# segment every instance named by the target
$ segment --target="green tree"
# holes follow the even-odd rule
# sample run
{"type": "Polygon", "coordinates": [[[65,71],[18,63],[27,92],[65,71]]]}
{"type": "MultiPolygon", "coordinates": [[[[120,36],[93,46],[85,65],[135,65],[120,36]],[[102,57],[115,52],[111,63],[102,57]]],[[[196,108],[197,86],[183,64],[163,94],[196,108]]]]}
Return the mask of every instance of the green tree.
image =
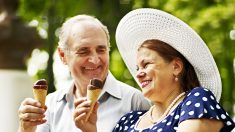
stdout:
{"type": "Polygon", "coordinates": [[[21,0],[21,7],[18,14],[28,21],[35,19],[39,21],[39,26],[47,31],[48,34],[47,43],[44,48],[49,54],[49,59],[47,69],[48,70],[40,72],[39,77],[43,77],[49,80],[51,92],[55,90],[53,82],[54,82],[52,64],[53,60],[52,56],[57,45],[57,40],[55,33],[58,28],[66,18],[79,14],[88,14],[96,16],[99,19],[109,28],[111,36],[110,69],[118,79],[134,86],[138,87],[123,62],[116,47],[114,35],[115,33],[116,27],[120,19],[128,12],[135,8],[148,7],[164,10],[178,17],[190,25],[194,29],[197,31],[207,44],[209,48],[212,52],[218,66],[222,78],[223,90],[221,101],[222,104],[229,113],[232,114],[235,100],[235,82],[233,62],[235,54],[235,45],[229,37],[229,32],[235,25],[235,2],[234,0],[167,0],[95,0],[71,0],[67,1],[59,0],[21,0]]]}

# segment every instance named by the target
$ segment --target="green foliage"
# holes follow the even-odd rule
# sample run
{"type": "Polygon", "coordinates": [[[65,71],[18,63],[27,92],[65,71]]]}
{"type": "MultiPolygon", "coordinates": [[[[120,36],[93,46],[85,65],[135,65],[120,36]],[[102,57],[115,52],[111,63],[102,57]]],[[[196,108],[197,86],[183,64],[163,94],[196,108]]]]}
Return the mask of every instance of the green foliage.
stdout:
{"type": "MultiPolygon", "coordinates": [[[[61,0],[21,0],[21,5],[19,11],[19,15],[23,17],[26,20],[31,21],[32,19],[36,19],[41,23],[38,25],[48,25],[46,26],[41,26],[48,31],[51,41],[46,45],[52,45],[54,51],[56,46],[57,40],[55,37],[54,33],[66,18],[79,14],[88,14],[96,16],[99,19],[109,28],[111,36],[110,68],[110,69],[118,79],[134,86],[138,87],[128,71],[119,54],[115,42],[115,33],[116,27],[119,21],[126,13],[135,8],[148,7],[164,10],[176,16],[189,24],[192,28],[196,30],[207,44],[215,59],[220,71],[223,83],[223,92],[221,102],[229,113],[232,114],[233,107],[235,100],[235,82],[234,78],[233,62],[235,55],[235,42],[229,39],[229,31],[235,27],[235,0],[86,0],[71,0],[67,1],[61,0]],[[54,25],[54,27],[49,33],[49,27],[54,25]],[[51,10],[54,13],[50,14],[51,10]]],[[[47,50],[49,53],[49,47],[45,46],[47,50]]],[[[44,72],[45,74],[50,72],[44,72]]]]}
{"type": "Polygon", "coordinates": [[[20,7],[18,13],[19,11],[20,16],[24,18],[24,19],[29,21],[36,18],[39,19],[46,10],[46,0],[35,0],[31,1],[27,0],[20,0],[20,7]]]}

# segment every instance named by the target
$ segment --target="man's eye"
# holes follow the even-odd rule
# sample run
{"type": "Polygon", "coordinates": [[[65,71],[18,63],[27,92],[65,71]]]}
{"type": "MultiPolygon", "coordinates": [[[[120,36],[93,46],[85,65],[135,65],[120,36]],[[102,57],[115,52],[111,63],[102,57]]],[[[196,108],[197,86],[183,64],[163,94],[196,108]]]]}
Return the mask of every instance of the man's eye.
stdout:
{"type": "Polygon", "coordinates": [[[105,48],[101,48],[103,49],[97,49],[97,52],[100,53],[104,53],[108,50],[105,48]]]}
{"type": "Polygon", "coordinates": [[[87,51],[77,51],[76,54],[79,55],[86,55],[90,53],[87,51]]]}

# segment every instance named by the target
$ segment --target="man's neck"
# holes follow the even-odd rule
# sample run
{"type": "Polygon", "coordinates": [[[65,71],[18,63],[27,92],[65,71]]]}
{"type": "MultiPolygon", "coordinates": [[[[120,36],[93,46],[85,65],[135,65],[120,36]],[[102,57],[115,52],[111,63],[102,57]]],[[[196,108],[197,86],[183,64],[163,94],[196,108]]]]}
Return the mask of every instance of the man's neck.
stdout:
{"type": "Polygon", "coordinates": [[[77,98],[82,97],[86,97],[87,95],[87,89],[85,88],[78,87],[75,83],[73,90],[73,93],[76,99],[77,98]]]}

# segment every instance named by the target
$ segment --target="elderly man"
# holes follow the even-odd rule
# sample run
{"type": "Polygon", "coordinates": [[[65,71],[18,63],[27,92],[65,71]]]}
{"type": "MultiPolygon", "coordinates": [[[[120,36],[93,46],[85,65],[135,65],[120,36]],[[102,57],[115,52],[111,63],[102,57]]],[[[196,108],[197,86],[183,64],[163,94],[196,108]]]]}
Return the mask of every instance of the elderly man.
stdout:
{"type": "Polygon", "coordinates": [[[105,26],[97,19],[91,16],[85,15],[79,15],[69,19],[63,24],[59,38],[59,45],[58,50],[61,61],[68,66],[74,81],[72,85],[48,95],[46,101],[47,108],[45,109],[41,108],[41,104],[35,100],[28,98],[23,101],[19,109],[19,114],[20,122],[19,131],[24,132],[30,132],[34,131],[47,132],[51,131],[62,132],[88,131],[86,126],[88,126],[97,120],[97,131],[107,132],[112,131],[116,123],[120,118],[121,116],[130,111],[135,110],[146,110],[150,107],[150,103],[144,98],[141,92],[115,79],[109,70],[109,49],[110,45],[109,40],[109,33],[106,26],[105,26]],[[96,104],[95,113],[96,111],[98,117],[90,118],[86,123],[85,118],[90,108],[91,102],[86,98],[87,92],[87,86],[91,78],[100,78],[104,83],[103,88],[98,100],[99,104],[96,104]],[[85,107],[78,106],[86,106],[86,109],[81,109],[85,107]]]}

